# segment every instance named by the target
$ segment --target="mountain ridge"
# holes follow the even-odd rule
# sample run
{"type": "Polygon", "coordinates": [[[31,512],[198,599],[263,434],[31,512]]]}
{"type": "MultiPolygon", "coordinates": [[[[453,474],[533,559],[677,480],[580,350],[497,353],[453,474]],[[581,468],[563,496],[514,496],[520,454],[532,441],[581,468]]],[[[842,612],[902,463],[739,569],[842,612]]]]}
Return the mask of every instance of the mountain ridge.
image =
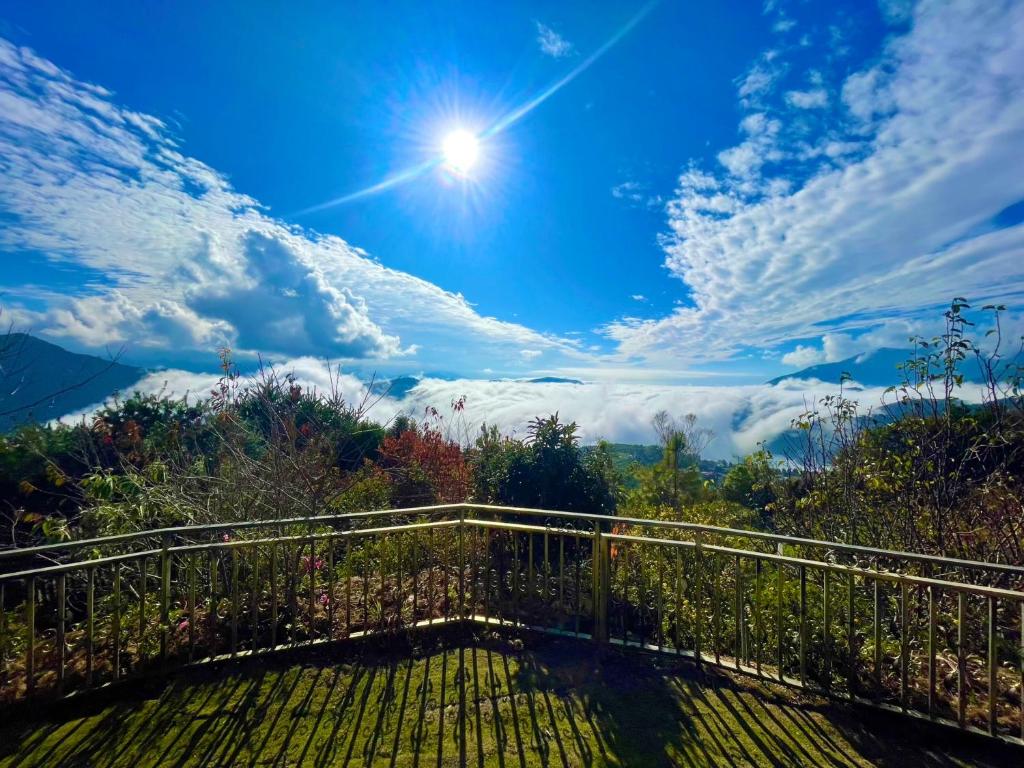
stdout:
{"type": "Polygon", "coordinates": [[[25,333],[13,332],[0,337],[0,433],[8,432],[23,423],[31,421],[46,422],[105,400],[113,393],[138,382],[146,373],[145,369],[118,363],[116,358],[106,359],[91,355],[71,352],[59,346],[25,333]]]}

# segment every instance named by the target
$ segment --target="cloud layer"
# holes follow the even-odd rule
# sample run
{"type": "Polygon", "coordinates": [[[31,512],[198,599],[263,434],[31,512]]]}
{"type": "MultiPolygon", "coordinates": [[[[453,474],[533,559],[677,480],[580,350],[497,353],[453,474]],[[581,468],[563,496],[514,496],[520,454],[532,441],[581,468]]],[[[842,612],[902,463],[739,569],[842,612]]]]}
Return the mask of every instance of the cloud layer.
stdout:
{"type": "MultiPolygon", "coordinates": [[[[799,74],[809,87],[780,94],[780,82],[791,68],[784,49],[767,51],[737,83],[738,95],[745,114],[740,127],[742,142],[719,153],[717,169],[687,168],[668,207],[670,232],[665,239],[666,268],[689,287],[692,301],[659,320],[620,320],[604,329],[626,357],[698,359],[726,358],[748,347],[771,348],[801,340],[820,342],[823,331],[853,339],[868,330],[881,338],[912,327],[956,295],[1018,303],[1024,290],[1024,227],[1017,216],[1006,216],[1024,201],[1024,175],[1019,172],[1024,135],[1024,7],[1020,3],[924,1],[910,14],[907,3],[885,3],[888,19],[911,27],[889,38],[879,58],[844,79],[831,81],[818,69],[799,74]]],[[[798,354],[790,362],[796,365],[813,357],[798,354]]]]}
{"type": "MultiPolygon", "coordinates": [[[[650,422],[654,414],[663,409],[675,415],[697,413],[700,425],[712,429],[716,435],[706,451],[706,458],[729,459],[747,454],[789,429],[793,419],[807,411],[823,396],[836,393],[837,384],[789,379],[775,385],[725,386],[654,385],[639,383],[533,383],[522,381],[444,380],[425,377],[400,400],[368,396],[365,384],[351,375],[333,373],[319,360],[305,356],[278,366],[280,372],[292,371],[301,385],[324,392],[338,391],[349,403],[370,403],[369,417],[383,423],[402,413],[421,419],[429,407],[451,417],[450,403],[465,396],[465,410],[450,435],[459,441],[473,440],[483,422],[496,425],[506,434],[523,436],[531,419],[557,412],[563,421],[577,421],[584,442],[591,443],[601,439],[618,442],[651,444],[658,440],[650,422]]],[[[148,374],[134,387],[141,392],[204,397],[217,381],[217,376],[173,370],[148,374]]],[[[880,407],[884,393],[883,388],[860,388],[848,384],[846,394],[859,402],[862,412],[880,407]]],[[[966,386],[960,394],[967,400],[981,399],[976,387],[966,386]]],[[[71,422],[95,410],[95,405],[63,419],[71,422]]]]}

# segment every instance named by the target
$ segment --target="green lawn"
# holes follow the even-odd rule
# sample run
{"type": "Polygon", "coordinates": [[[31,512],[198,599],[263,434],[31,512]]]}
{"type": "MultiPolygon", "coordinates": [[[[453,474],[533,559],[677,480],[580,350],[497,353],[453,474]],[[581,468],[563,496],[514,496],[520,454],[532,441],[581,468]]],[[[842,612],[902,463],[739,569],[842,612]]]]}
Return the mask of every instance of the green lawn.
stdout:
{"type": "Polygon", "coordinates": [[[524,766],[879,765],[896,766],[1021,765],[1024,753],[884,714],[850,709],[715,671],[699,676],[694,669],[634,654],[610,654],[598,665],[588,645],[526,636],[525,642],[494,639],[460,644],[440,637],[420,638],[427,646],[382,653],[332,652],[254,659],[179,673],[165,683],[130,684],[91,699],[52,707],[46,719],[8,721],[0,727],[0,766],[126,766],[245,765],[434,766],[449,765],[524,766]]]}

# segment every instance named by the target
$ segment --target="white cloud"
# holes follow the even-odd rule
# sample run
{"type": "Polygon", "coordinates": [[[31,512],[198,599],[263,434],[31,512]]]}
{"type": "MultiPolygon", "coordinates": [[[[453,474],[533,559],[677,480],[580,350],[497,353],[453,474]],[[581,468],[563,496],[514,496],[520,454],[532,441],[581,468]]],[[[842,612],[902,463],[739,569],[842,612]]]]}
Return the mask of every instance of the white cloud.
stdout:
{"type": "Polygon", "coordinates": [[[773,152],[797,158],[786,124],[770,141],[753,132],[739,146],[718,155],[729,175],[714,175],[691,167],[680,176],[676,197],[667,205],[671,234],[665,239],[667,268],[688,286],[693,302],[658,320],[622,319],[604,329],[623,357],[643,356],[653,361],[725,358],[749,347],[768,347],[820,337],[821,333],[861,334],[896,323],[916,323],[936,315],[954,295],[1013,303],[1024,291],[1024,225],[996,228],[990,223],[999,212],[1024,198],[1024,176],[1018,172],[1024,121],[1024,6],[1018,3],[931,3],[918,7],[913,26],[905,35],[889,39],[877,64],[848,78],[842,92],[847,111],[837,110],[816,161],[794,178],[790,167],[767,167],[773,152]]]}
{"type": "Polygon", "coordinates": [[[770,50],[762,54],[759,58],[743,76],[736,81],[738,94],[744,106],[755,107],[760,104],[762,99],[772,91],[779,80],[786,72],[788,67],[778,60],[778,51],[770,50]]]}
{"type": "Polygon", "coordinates": [[[663,203],[661,196],[650,194],[646,185],[636,181],[626,181],[611,188],[611,193],[614,198],[625,201],[639,207],[655,208],[659,206],[663,203]]]}
{"type": "MultiPolygon", "coordinates": [[[[326,395],[337,394],[352,406],[377,399],[370,396],[365,384],[354,376],[328,366],[324,361],[307,356],[290,360],[274,367],[281,374],[292,374],[296,383],[308,391],[314,391],[326,395]]],[[[122,396],[136,392],[178,399],[186,399],[190,402],[207,399],[220,382],[221,374],[200,373],[178,369],[167,369],[146,374],[136,383],[123,389],[122,396]]],[[[97,403],[61,417],[64,423],[75,423],[94,414],[104,403],[97,403]]],[[[378,418],[384,422],[400,410],[396,402],[382,402],[378,418]]],[[[242,379],[243,383],[253,380],[247,377],[242,379]]]]}
{"type": "Polygon", "coordinates": [[[786,102],[791,106],[801,109],[815,109],[827,107],[829,101],[827,91],[821,87],[816,89],[801,91],[788,91],[785,95],[786,102]]]}
{"type": "Polygon", "coordinates": [[[216,170],[184,154],[161,120],[120,107],[106,89],[81,81],[30,51],[0,39],[0,211],[6,218],[0,233],[2,259],[15,259],[28,250],[87,270],[80,289],[63,294],[40,292],[47,308],[33,312],[18,304],[20,288],[3,297],[21,317],[31,317],[34,331],[92,346],[114,343],[208,352],[226,343],[241,351],[294,355],[318,353],[338,357],[385,359],[415,352],[423,343],[451,366],[478,364],[482,349],[498,358],[524,347],[557,351],[571,358],[586,358],[578,343],[477,313],[465,298],[407,273],[389,269],[341,239],[298,230],[270,217],[257,201],[237,191],[216,170]]]}
{"type": "MultiPolygon", "coordinates": [[[[659,409],[678,414],[697,413],[700,425],[712,429],[716,436],[706,452],[709,458],[730,458],[747,454],[791,428],[791,422],[825,395],[836,393],[837,383],[787,379],[777,385],[764,384],[741,386],[703,385],[659,385],[625,381],[615,374],[614,380],[580,384],[423,378],[403,399],[368,397],[366,386],[353,376],[329,368],[321,361],[305,356],[275,366],[279,374],[294,373],[295,381],[307,389],[340,394],[349,404],[369,404],[368,418],[384,424],[402,412],[419,418],[431,405],[446,415],[450,403],[466,395],[464,432],[452,437],[463,440],[473,440],[481,423],[496,424],[503,433],[522,436],[531,419],[557,412],[563,421],[577,421],[583,441],[591,443],[603,438],[614,442],[651,443],[657,439],[649,421],[659,409]]],[[[147,375],[126,390],[194,399],[207,397],[218,381],[217,375],[167,369],[147,375]]],[[[884,388],[861,388],[854,384],[846,386],[847,394],[859,402],[862,412],[882,405],[884,388]]],[[[978,386],[968,385],[960,392],[967,401],[977,402],[982,395],[978,386]]],[[[98,404],[62,418],[69,424],[96,411],[98,404]]]]}
{"type": "Polygon", "coordinates": [[[542,353],[540,350],[528,349],[524,349],[519,352],[521,358],[527,361],[531,361],[542,355],[542,353]]]}
{"type": "Polygon", "coordinates": [[[811,346],[802,345],[798,345],[790,352],[785,354],[780,358],[783,364],[797,368],[804,368],[824,361],[824,355],[821,350],[811,346]]]}
{"type": "Polygon", "coordinates": [[[537,42],[540,49],[544,54],[553,58],[563,58],[571,55],[576,51],[573,45],[552,28],[540,22],[536,22],[537,42]]]}
{"type": "MultiPolygon", "coordinates": [[[[532,418],[558,412],[561,420],[578,422],[585,443],[603,439],[617,442],[650,443],[656,439],[649,420],[661,409],[677,414],[696,413],[700,424],[713,430],[716,435],[707,452],[710,458],[729,458],[756,450],[760,442],[770,440],[790,429],[791,421],[822,397],[837,392],[837,383],[787,380],[777,385],[724,386],[720,385],[693,386],[617,383],[539,383],[467,380],[445,381],[427,378],[401,401],[385,403],[377,418],[397,407],[415,415],[431,404],[441,410],[453,400],[465,394],[468,435],[474,437],[480,423],[496,424],[503,432],[522,436],[532,418]]],[[[885,389],[850,387],[848,391],[864,409],[879,407],[885,389]]],[[[981,393],[974,387],[964,387],[964,398],[977,401],[981,393]]]]}
{"type": "Polygon", "coordinates": [[[642,294],[634,294],[630,297],[635,301],[642,302],[646,302],[648,301],[647,297],[642,294]]]}

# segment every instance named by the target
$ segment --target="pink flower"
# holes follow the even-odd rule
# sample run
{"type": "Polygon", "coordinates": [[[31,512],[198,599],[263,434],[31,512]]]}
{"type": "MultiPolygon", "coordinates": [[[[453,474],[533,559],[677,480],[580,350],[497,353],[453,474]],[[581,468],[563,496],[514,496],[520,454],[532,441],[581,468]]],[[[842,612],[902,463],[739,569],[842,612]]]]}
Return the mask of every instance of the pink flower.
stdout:
{"type": "Polygon", "coordinates": [[[319,601],[321,605],[326,606],[330,603],[330,596],[326,593],[321,593],[319,597],[319,601]]]}
{"type": "Polygon", "coordinates": [[[230,540],[230,535],[226,533],[222,535],[222,541],[225,542],[229,542],[230,540]]]}
{"type": "Polygon", "coordinates": [[[324,560],[318,557],[314,559],[307,555],[301,558],[302,567],[304,571],[309,572],[312,570],[321,570],[324,566],[324,560]]]}
{"type": "Polygon", "coordinates": [[[184,619],[178,624],[177,629],[180,633],[188,630],[189,626],[189,619],[184,619]]]}

